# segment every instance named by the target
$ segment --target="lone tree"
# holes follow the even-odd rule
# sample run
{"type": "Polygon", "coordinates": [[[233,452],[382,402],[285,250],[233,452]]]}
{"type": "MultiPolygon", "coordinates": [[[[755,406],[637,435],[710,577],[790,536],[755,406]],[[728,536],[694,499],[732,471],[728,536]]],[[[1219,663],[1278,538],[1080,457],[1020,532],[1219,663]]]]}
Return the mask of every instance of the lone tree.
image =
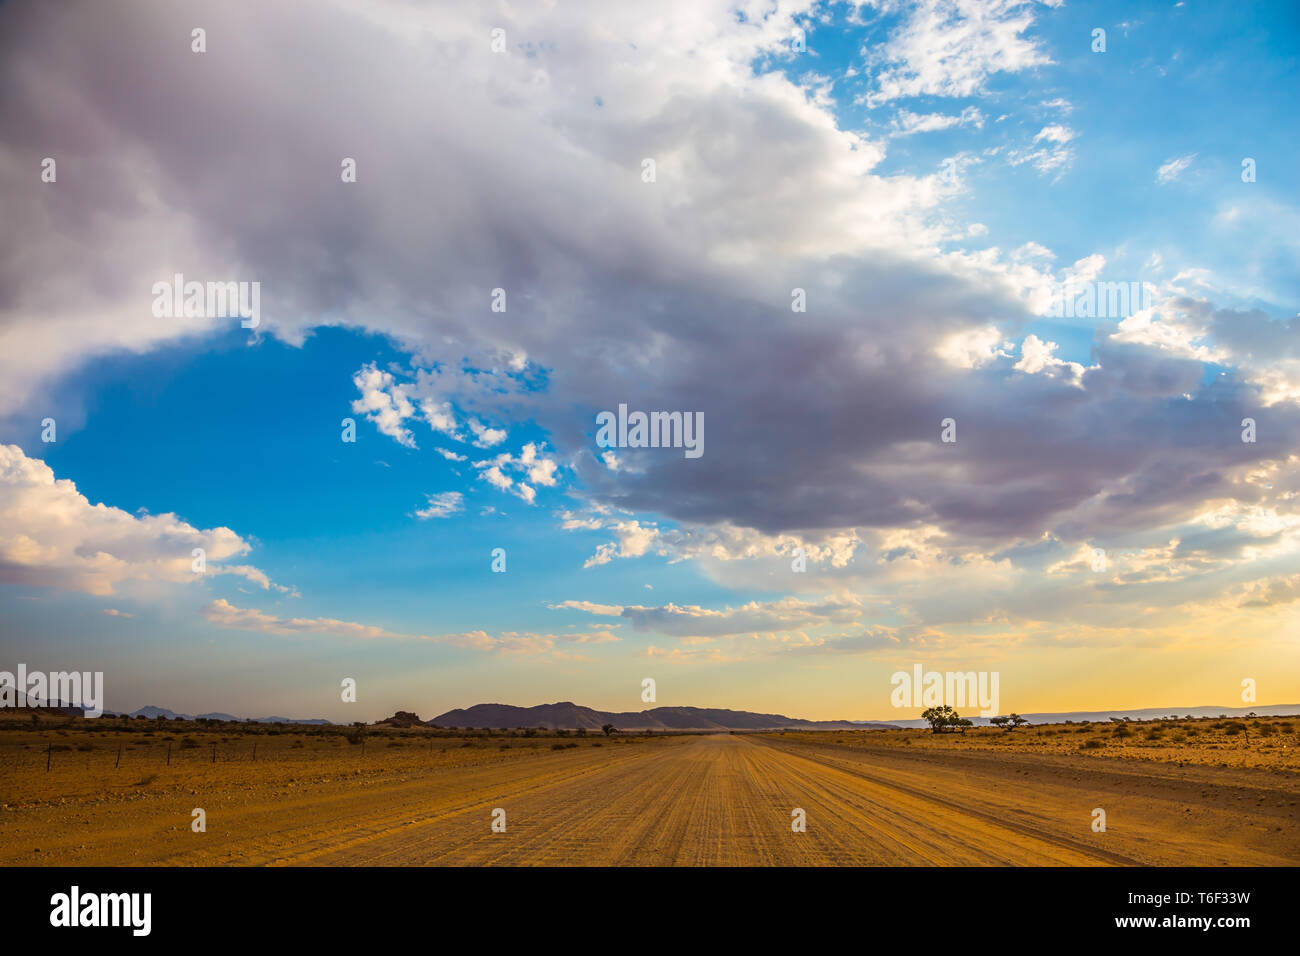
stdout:
{"type": "Polygon", "coordinates": [[[930,725],[933,733],[941,733],[947,728],[960,726],[959,721],[962,719],[954,708],[948,705],[943,705],[929,708],[922,713],[922,719],[926,720],[930,725]]]}
{"type": "Polygon", "coordinates": [[[617,732],[617,728],[616,728],[611,724],[604,724],[601,728],[604,734],[608,737],[617,732]]]}

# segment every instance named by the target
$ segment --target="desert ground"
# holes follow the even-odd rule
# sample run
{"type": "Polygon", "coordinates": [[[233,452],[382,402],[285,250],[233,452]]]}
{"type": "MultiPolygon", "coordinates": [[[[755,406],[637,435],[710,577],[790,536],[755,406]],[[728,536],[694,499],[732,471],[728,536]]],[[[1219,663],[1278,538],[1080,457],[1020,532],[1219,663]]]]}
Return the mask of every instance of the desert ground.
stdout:
{"type": "Polygon", "coordinates": [[[1150,724],[1036,727],[939,735],[915,730],[603,737],[544,732],[308,729],[69,719],[0,728],[0,862],[9,865],[1300,865],[1300,740],[1288,720],[1154,722],[1150,724]],[[206,813],[206,833],[191,829],[196,807],[206,813]],[[806,831],[792,830],[794,810],[804,810],[806,831]],[[1096,809],[1105,810],[1106,832],[1093,831],[1096,809]],[[504,811],[504,832],[491,828],[496,810],[504,811]]]}

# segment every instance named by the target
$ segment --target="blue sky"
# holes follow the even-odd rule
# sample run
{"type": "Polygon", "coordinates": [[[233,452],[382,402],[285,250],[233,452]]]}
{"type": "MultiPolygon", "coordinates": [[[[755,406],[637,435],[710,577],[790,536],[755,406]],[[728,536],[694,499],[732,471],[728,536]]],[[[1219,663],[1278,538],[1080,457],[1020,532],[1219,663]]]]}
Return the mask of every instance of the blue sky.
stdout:
{"type": "MultiPolygon", "coordinates": [[[[656,677],[660,704],[726,706],[823,718],[889,718],[889,673],[912,665],[999,670],[1016,711],[1233,703],[1240,676],[1294,673],[1300,393],[1295,93],[1300,62],[1300,15],[1292,4],[937,3],[672,5],[638,14],[326,4],[313,43],[295,35],[293,12],[197,7],[211,46],[192,52],[189,21],[160,6],[138,30],[90,8],[49,16],[22,2],[2,8],[0,163],[6,219],[2,329],[0,604],[4,661],[106,671],[109,705],[375,719],[399,708],[431,714],[485,700],[641,709],[641,678],[656,677]],[[159,320],[143,290],[171,275],[262,284],[262,324],[252,332],[229,316],[159,320]],[[706,453],[596,447],[594,414],[618,406],[703,413],[706,453]],[[1145,282],[1153,305],[1138,314],[1060,319],[1046,305],[1064,283],[1145,282]],[[107,30],[114,43],[36,85],[32,65],[107,30]],[[214,573],[188,573],[192,545],[209,547],[214,573]],[[339,700],[342,677],[361,682],[357,705],[339,700]],[[340,157],[357,157],[358,182],[339,179],[340,157]],[[960,430],[951,450],[937,436],[949,414],[960,430]],[[498,25],[510,39],[502,54],[482,40],[498,25]],[[1244,416],[1260,422],[1257,443],[1239,440],[1244,416]],[[143,56],[158,65],[147,77],[122,68],[143,56]],[[807,291],[808,312],[790,311],[794,288],[807,291]],[[492,572],[492,549],[506,549],[507,573],[492,572]],[[41,181],[42,159],[53,156],[58,180],[41,181]]],[[[1300,677],[1275,678],[1261,704],[1300,700],[1300,677]]]]}

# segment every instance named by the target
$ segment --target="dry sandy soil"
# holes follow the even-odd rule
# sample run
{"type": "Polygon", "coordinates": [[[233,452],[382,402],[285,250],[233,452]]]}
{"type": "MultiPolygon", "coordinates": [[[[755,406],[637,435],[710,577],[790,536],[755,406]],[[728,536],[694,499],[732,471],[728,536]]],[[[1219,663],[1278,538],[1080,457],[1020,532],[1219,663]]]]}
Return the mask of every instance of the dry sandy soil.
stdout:
{"type": "Polygon", "coordinates": [[[0,739],[0,861],[5,865],[352,865],[356,864],[919,865],[1300,864],[1300,778],[1284,753],[1281,766],[1220,766],[1222,759],[1156,759],[1035,746],[1029,735],[947,741],[911,732],[685,736],[572,741],[553,751],[554,740],[369,740],[366,754],[336,738],[261,738],[256,762],[248,739],[198,735],[200,747],[177,752],[166,766],[159,741],[129,740],[119,769],[112,766],[121,736],[6,733],[0,739]],[[191,832],[191,810],[206,809],[207,833],[191,832]],[[1093,808],[1106,810],[1106,833],[1092,832],[1093,808]],[[53,738],[70,749],[54,752],[46,773],[44,745],[53,738]],[[806,811],[806,833],[790,828],[795,807],[806,811]],[[506,832],[491,832],[492,811],[505,810],[506,832]],[[218,763],[210,762],[211,740],[219,741],[218,763]]]}

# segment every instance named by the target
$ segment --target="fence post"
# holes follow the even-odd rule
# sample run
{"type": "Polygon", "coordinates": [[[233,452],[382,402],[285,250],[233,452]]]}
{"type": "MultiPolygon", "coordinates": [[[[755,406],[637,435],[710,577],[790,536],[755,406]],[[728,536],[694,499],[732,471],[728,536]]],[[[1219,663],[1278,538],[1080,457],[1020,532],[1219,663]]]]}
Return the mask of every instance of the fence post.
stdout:
{"type": "Polygon", "coordinates": [[[47,772],[51,771],[50,770],[50,764],[52,752],[52,742],[47,744],[47,772]]]}
{"type": "Polygon", "coordinates": [[[216,756],[217,744],[214,742],[212,745],[212,763],[215,764],[216,760],[216,756]]]}
{"type": "Polygon", "coordinates": [[[122,750],[122,745],[120,742],[115,763],[115,770],[119,767],[120,763],[120,759],[122,750]]]}
{"type": "Polygon", "coordinates": [[[167,748],[167,753],[166,758],[167,766],[170,766],[170,757],[172,745],[169,741],[167,748]]]}
{"type": "Polygon", "coordinates": [[[256,756],[257,742],[255,741],[253,745],[252,756],[252,761],[255,762],[256,756]]]}

